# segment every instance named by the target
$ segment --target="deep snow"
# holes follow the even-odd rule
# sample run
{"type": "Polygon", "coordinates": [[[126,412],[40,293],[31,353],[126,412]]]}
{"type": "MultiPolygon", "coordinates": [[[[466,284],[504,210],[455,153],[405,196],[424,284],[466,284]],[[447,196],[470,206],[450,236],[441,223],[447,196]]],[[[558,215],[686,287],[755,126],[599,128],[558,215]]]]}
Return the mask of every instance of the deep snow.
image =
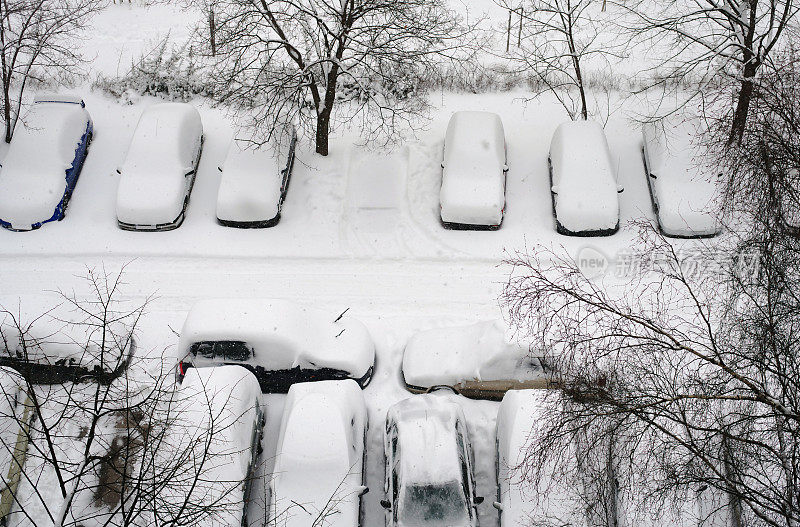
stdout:
{"type": "MultiPolygon", "coordinates": [[[[551,95],[529,100],[532,94],[519,91],[480,95],[439,93],[429,96],[434,109],[429,123],[418,136],[388,153],[351,146],[359,142],[352,131],[342,130],[333,138],[329,158],[317,157],[308,141],[299,142],[295,170],[279,224],[268,230],[238,230],[217,225],[215,211],[221,166],[235,129],[227,117],[203,100],[192,101],[201,113],[206,140],[185,222],[175,231],[159,233],[124,232],[116,227],[115,200],[119,178],[114,170],[123,159],[142,109],[158,101],[145,97],[128,106],[91,91],[88,82],[69,91],[83,96],[94,121],[96,137],[64,220],[26,234],[0,230],[0,295],[26,296],[48,289],[75,290],[80,297],[91,293],[79,279],[88,267],[116,272],[125,266],[124,300],[139,301],[155,293],[140,331],[139,352],[156,357],[175,350],[186,313],[197,300],[211,298],[273,298],[300,301],[337,314],[350,307],[348,314],[364,322],[376,345],[376,368],[370,386],[364,391],[371,424],[367,441],[367,484],[371,490],[365,497],[365,526],[383,524],[383,426],[389,406],[409,396],[399,378],[403,347],[414,332],[433,328],[462,326],[503,316],[496,300],[510,269],[500,263],[506,252],[542,244],[573,256],[589,246],[610,257],[635,247],[638,230],[628,224],[633,220],[654,221],[641,158],[641,128],[629,121],[641,108],[612,114],[605,125],[615,177],[626,190],[620,197],[621,231],[603,239],[570,238],[555,234],[547,166],[548,149],[554,129],[568,117],[551,95]],[[508,144],[507,206],[502,228],[496,232],[446,231],[439,225],[439,195],[443,139],[448,120],[456,110],[494,111],[502,117],[508,144]]],[[[198,16],[170,5],[113,5],[98,16],[84,46],[93,59],[91,72],[125,71],[129,62],[168,32],[175,43],[189,35],[186,25],[198,16]]],[[[479,509],[482,526],[495,526],[494,433],[498,403],[463,400],[476,458],[477,494],[487,498],[479,509]]],[[[262,395],[267,414],[262,473],[268,473],[275,449],[285,395],[262,395]]],[[[257,521],[265,503],[263,481],[254,488],[249,518],[257,521]]],[[[698,242],[684,241],[678,247],[694,247],[698,242]]],[[[472,8],[488,7],[474,0],[472,8]]]]}

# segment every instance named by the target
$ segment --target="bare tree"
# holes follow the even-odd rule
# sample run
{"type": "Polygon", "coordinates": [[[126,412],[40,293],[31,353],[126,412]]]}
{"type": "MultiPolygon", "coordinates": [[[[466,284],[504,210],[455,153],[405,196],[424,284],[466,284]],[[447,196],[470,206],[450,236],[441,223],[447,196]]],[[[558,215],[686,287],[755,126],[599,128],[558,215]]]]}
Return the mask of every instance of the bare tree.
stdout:
{"type": "Polygon", "coordinates": [[[510,57],[521,66],[523,72],[533,75],[545,89],[553,93],[572,119],[588,119],[589,112],[586,91],[586,79],[583,67],[587,60],[597,59],[602,60],[615,53],[609,43],[602,44],[598,41],[603,29],[598,18],[601,3],[590,0],[528,0],[522,9],[516,2],[508,0],[498,0],[498,4],[511,13],[519,13],[521,18],[519,31],[520,45],[510,57]]]}
{"type": "Polygon", "coordinates": [[[654,37],[666,54],[657,59],[670,70],[661,80],[665,81],[695,77],[700,87],[694,93],[699,94],[720,81],[720,75],[734,83],[734,101],[728,115],[728,143],[732,144],[742,139],[759,73],[763,66],[771,64],[773,53],[784,51],[787,43],[797,34],[796,17],[799,6],[795,0],[711,0],[704,2],[684,0],[662,0],[658,2],[647,2],[640,0],[636,2],[618,2],[619,6],[635,15],[636,21],[631,27],[635,32],[648,38],[654,37]]]}
{"type": "Polygon", "coordinates": [[[5,141],[10,142],[19,115],[25,91],[30,85],[74,74],[82,60],[77,50],[76,42],[87,25],[92,15],[105,5],[105,0],[4,0],[0,5],[0,66],[2,74],[2,109],[5,126],[5,141]]]}
{"type": "Polygon", "coordinates": [[[259,137],[268,138],[290,125],[315,137],[317,154],[328,155],[330,130],[338,123],[357,123],[368,138],[389,137],[424,113],[426,102],[416,88],[418,77],[436,72],[442,61],[458,63],[468,52],[465,42],[469,32],[442,0],[217,0],[214,4],[217,98],[220,103],[234,107],[250,116],[259,137]]]}
{"type": "MultiPolygon", "coordinates": [[[[3,383],[3,400],[16,402],[5,406],[0,419],[5,423],[0,446],[0,458],[12,461],[0,475],[9,520],[16,525],[143,525],[180,525],[228,515],[245,505],[241,493],[242,481],[209,480],[208,467],[220,463],[215,457],[221,448],[211,448],[235,421],[219,410],[226,404],[211,405],[212,394],[207,394],[208,405],[190,409],[193,418],[208,412],[206,427],[185,420],[187,402],[174,387],[171,363],[157,354],[150,359],[130,354],[135,348],[139,323],[149,300],[139,304],[121,299],[122,274],[115,276],[89,271],[87,283],[92,294],[84,299],[72,293],[60,294],[61,304],[37,316],[28,317],[18,308],[5,306],[0,314],[0,352],[38,366],[24,371],[19,395],[12,383],[3,383]],[[55,362],[46,362],[56,354],[62,357],[55,362]],[[57,372],[48,379],[46,371],[57,372]]],[[[240,452],[225,452],[230,456],[248,455],[240,452]]]]}

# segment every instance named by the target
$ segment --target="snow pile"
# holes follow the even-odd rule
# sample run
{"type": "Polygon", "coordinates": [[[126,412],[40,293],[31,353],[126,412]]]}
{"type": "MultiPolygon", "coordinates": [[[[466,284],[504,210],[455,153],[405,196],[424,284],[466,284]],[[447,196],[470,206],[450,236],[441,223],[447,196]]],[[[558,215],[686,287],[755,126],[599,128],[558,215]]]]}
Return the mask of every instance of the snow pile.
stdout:
{"type": "Polygon", "coordinates": [[[546,392],[542,390],[511,390],[505,395],[498,411],[496,434],[497,441],[499,500],[502,509],[500,527],[519,527],[543,524],[557,519],[559,525],[586,526],[587,521],[582,511],[583,503],[576,489],[578,482],[572,481],[553,466],[539,467],[541,478],[538,487],[535,481],[526,478],[520,467],[536,439],[536,430],[547,404],[552,404],[552,399],[548,401],[546,392]]]}
{"type": "Polygon", "coordinates": [[[270,220],[278,216],[284,176],[283,171],[286,166],[286,155],[281,156],[279,150],[273,146],[257,149],[247,149],[238,141],[234,140],[231,144],[224,164],[221,168],[222,174],[217,201],[217,219],[236,222],[258,222],[270,220]]]}
{"type": "Polygon", "coordinates": [[[506,148],[504,130],[499,116],[495,113],[472,111],[460,111],[454,113],[450,120],[445,137],[444,156],[440,200],[442,221],[451,223],[494,226],[501,224],[505,202],[505,184],[506,148]]]}
{"type": "Polygon", "coordinates": [[[12,224],[13,228],[30,229],[31,225],[49,219],[62,199],[66,188],[66,172],[72,165],[78,148],[90,122],[90,114],[78,103],[68,102],[64,97],[41,97],[18,122],[9,150],[0,169],[0,219],[12,224]]]}
{"type": "MultiPolygon", "coordinates": [[[[298,367],[302,369],[331,368],[347,372],[357,379],[365,376],[374,363],[375,351],[371,336],[362,323],[346,314],[337,320],[337,314],[300,305],[284,300],[237,299],[213,299],[196,302],[188,314],[181,333],[179,346],[180,360],[189,355],[192,344],[200,342],[239,341],[247,343],[253,349],[253,355],[247,362],[268,370],[283,370],[298,367]]],[[[200,354],[194,364],[200,364],[200,354]]]]}
{"type": "Polygon", "coordinates": [[[716,182],[716,174],[708,173],[702,162],[702,153],[696,144],[701,132],[696,121],[667,121],[647,124],[643,127],[644,154],[649,173],[648,180],[657,210],[659,226],[665,234],[676,236],[712,236],[720,231],[720,189],[716,182]]]}
{"type": "Polygon", "coordinates": [[[358,525],[360,497],[359,495],[363,482],[364,440],[367,423],[366,403],[360,388],[354,380],[295,383],[288,392],[280,429],[271,489],[270,517],[277,519],[275,527],[304,527],[312,524],[318,518],[326,518],[324,524],[329,527],[358,525]]]}
{"type": "Polygon", "coordinates": [[[133,225],[155,225],[173,222],[180,215],[191,180],[187,175],[195,169],[203,132],[200,115],[192,105],[180,103],[161,103],[148,106],[141,115],[125,159],[119,170],[121,174],[117,194],[117,218],[121,222],[133,225]]]}
{"type": "Polygon", "coordinates": [[[243,518],[245,494],[242,483],[249,477],[254,457],[254,435],[260,425],[259,403],[261,392],[256,378],[245,369],[237,366],[222,366],[213,368],[191,369],[187,373],[172,409],[174,419],[169,440],[165,444],[162,454],[167,464],[181,458],[187,461],[176,469],[176,474],[162,492],[159,526],[167,518],[180,517],[194,525],[239,525],[243,518]]]}
{"type": "Polygon", "coordinates": [[[609,148],[603,128],[597,123],[589,121],[569,121],[561,124],[556,130],[551,141],[550,154],[552,185],[556,218],[561,228],[569,233],[589,233],[617,230],[619,221],[618,185],[614,174],[609,148]]]}
{"type": "Polygon", "coordinates": [[[512,333],[501,320],[489,320],[466,326],[431,329],[417,333],[410,338],[405,348],[402,365],[403,376],[408,385],[423,388],[438,385],[454,386],[470,381],[490,382],[503,380],[523,382],[542,379],[544,375],[541,365],[537,359],[531,357],[530,345],[513,338],[512,333]]]}
{"type": "MultiPolygon", "coordinates": [[[[0,297],[0,354],[6,357],[44,364],[79,365],[91,368],[102,364],[104,371],[112,371],[127,361],[135,349],[135,341],[128,326],[126,317],[110,321],[103,327],[98,324],[98,313],[89,313],[77,308],[58,295],[27,295],[23,304],[18,298],[0,297]]],[[[108,313],[111,319],[120,314],[112,311],[108,313]]]]}

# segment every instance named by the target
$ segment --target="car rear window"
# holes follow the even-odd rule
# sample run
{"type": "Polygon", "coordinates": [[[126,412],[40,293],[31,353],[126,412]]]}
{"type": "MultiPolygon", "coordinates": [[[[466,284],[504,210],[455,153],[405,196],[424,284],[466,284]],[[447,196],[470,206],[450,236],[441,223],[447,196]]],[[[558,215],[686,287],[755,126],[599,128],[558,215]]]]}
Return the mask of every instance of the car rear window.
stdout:
{"type": "Polygon", "coordinates": [[[199,356],[210,359],[216,359],[232,361],[248,361],[253,355],[253,350],[246,342],[240,341],[203,341],[193,343],[190,348],[190,351],[193,356],[201,355],[199,356]]]}

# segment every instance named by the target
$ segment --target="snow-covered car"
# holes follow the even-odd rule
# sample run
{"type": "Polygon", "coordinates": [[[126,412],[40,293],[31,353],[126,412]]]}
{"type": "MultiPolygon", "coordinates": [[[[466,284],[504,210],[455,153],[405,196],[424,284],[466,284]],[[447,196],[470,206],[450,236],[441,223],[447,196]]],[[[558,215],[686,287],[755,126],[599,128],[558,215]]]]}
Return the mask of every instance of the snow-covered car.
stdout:
{"type": "Polygon", "coordinates": [[[502,222],[506,205],[505,192],[507,166],[505,134],[500,117],[495,113],[476,111],[460,111],[454,113],[449,122],[445,137],[440,205],[441,220],[445,227],[467,229],[498,229],[502,222]]]}
{"type": "Polygon", "coordinates": [[[408,390],[414,393],[422,393],[435,386],[448,386],[467,397],[500,400],[509,389],[539,388],[548,386],[548,376],[539,358],[535,357],[530,344],[515,338],[507,326],[501,320],[489,320],[466,326],[438,328],[418,332],[411,337],[405,347],[402,364],[402,375],[408,390]]]}
{"type": "Polygon", "coordinates": [[[411,526],[420,527],[478,527],[477,505],[484,499],[475,495],[472,446],[463,409],[442,390],[424,395],[415,395],[390,407],[387,414],[384,445],[386,462],[385,499],[380,502],[386,511],[386,525],[393,527],[411,526]]]}
{"type": "Polygon", "coordinates": [[[138,122],[125,159],[117,171],[120,175],[116,206],[118,224],[121,229],[139,231],[163,231],[178,228],[183,222],[194,182],[203,144],[203,130],[200,115],[192,105],[184,103],[161,103],[150,106],[144,110],[138,122]]]}
{"type": "Polygon", "coordinates": [[[274,470],[270,483],[270,503],[269,516],[274,527],[305,527],[316,524],[334,527],[356,527],[360,524],[361,496],[367,492],[365,481],[365,448],[368,419],[364,395],[354,380],[295,383],[288,391],[278,438],[274,470]]]}
{"type": "Polygon", "coordinates": [[[660,230],[667,236],[685,238],[714,236],[721,231],[721,208],[719,199],[721,194],[716,174],[711,174],[703,167],[702,156],[696,146],[699,130],[696,122],[691,120],[677,121],[666,120],[656,123],[648,123],[643,126],[643,141],[642,152],[649,190],[660,230]]]}
{"type": "Polygon", "coordinates": [[[354,379],[364,388],[371,379],[375,358],[374,344],[368,331],[362,323],[345,313],[339,314],[296,304],[285,300],[239,299],[211,299],[197,302],[188,314],[180,335],[176,376],[178,383],[189,368],[225,364],[239,364],[253,372],[265,393],[285,393],[293,383],[324,380],[354,379]]]}
{"type": "Polygon", "coordinates": [[[540,467],[539,483],[524,476],[519,469],[536,439],[536,427],[543,422],[548,395],[546,390],[511,390],[506,393],[500,405],[496,423],[496,466],[498,487],[497,500],[493,505],[499,511],[500,527],[526,527],[530,525],[548,524],[555,517],[561,525],[588,526],[587,521],[582,509],[584,504],[577,491],[578,486],[569,483],[549,466],[540,467]]]}
{"type": "Polygon", "coordinates": [[[257,381],[250,372],[238,366],[221,366],[212,368],[200,368],[189,371],[171,403],[169,435],[159,447],[158,455],[163,456],[165,465],[170,467],[170,478],[161,492],[154,511],[154,525],[187,525],[217,527],[237,527],[247,525],[247,508],[260,452],[265,420],[265,413],[260,402],[261,392],[257,381]],[[176,466],[175,459],[184,461],[176,466]]]}
{"type": "MultiPolygon", "coordinates": [[[[11,368],[0,367],[0,472],[3,476],[0,486],[0,494],[4,498],[2,502],[6,503],[6,496],[10,497],[16,495],[17,487],[20,481],[21,474],[14,459],[15,454],[19,458],[26,449],[28,439],[28,435],[23,432],[24,427],[33,414],[30,410],[25,410],[25,391],[26,383],[20,374],[11,368]]],[[[9,509],[0,510],[0,515],[7,514],[9,509]]]]}
{"type": "Polygon", "coordinates": [[[556,222],[557,232],[564,235],[587,236],[610,235],[619,229],[619,206],[618,193],[623,191],[616,181],[606,136],[600,124],[590,121],[571,121],[560,124],[553,135],[548,158],[553,206],[556,222]]]}
{"type": "Polygon", "coordinates": [[[294,133],[285,147],[279,145],[257,148],[245,148],[239,140],[232,141],[224,165],[218,168],[222,174],[218,193],[216,214],[219,223],[225,226],[243,228],[262,228],[274,226],[279,222],[282,208],[285,199],[294,165],[296,138],[294,133]]]}
{"type": "Polygon", "coordinates": [[[136,340],[129,326],[123,321],[111,321],[101,327],[86,318],[87,314],[78,311],[63,303],[61,297],[54,295],[30,295],[21,300],[17,298],[0,297],[0,366],[7,366],[19,372],[34,384],[55,384],[69,381],[76,382],[92,380],[105,384],[112,382],[126,370],[136,351],[136,340]]]}
{"type": "Polygon", "coordinates": [[[48,95],[37,97],[28,113],[19,120],[7,154],[0,169],[0,226],[11,230],[24,231],[36,229],[45,223],[62,220],[84,164],[93,133],[93,123],[80,97],[48,95]]]}

